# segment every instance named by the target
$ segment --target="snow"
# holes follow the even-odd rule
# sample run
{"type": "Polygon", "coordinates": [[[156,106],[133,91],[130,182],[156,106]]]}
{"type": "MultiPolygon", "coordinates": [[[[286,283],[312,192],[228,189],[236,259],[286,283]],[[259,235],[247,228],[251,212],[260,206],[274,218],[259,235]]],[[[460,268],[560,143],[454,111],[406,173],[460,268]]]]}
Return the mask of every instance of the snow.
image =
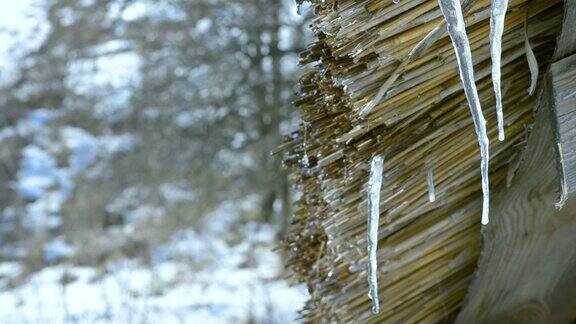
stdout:
{"type": "Polygon", "coordinates": [[[181,11],[177,6],[170,2],[144,1],[134,1],[127,4],[127,5],[121,2],[115,2],[110,6],[109,13],[109,18],[121,18],[127,22],[133,22],[142,19],[151,19],[155,21],[162,21],[167,20],[174,21],[187,19],[186,14],[181,11]]]}
{"type": "Polygon", "coordinates": [[[122,13],[122,19],[125,21],[130,22],[135,21],[144,17],[145,17],[148,12],[149,9],[147,4],[140,2],[134,2],[130,4],[129,4],[126,8],[122,13]]]}
{"type": "Polygon", "coordinates": [[[481,160],[481,172],[483,197],[482,224],[485,225],[489,223],[489,140],[487,134],[485,117],[484,118],[475,82],[471,50],[465,28],[461,5],[459,0],[438,0],[442,13],[447,23],[447,27],[455,52],[466,97],[468,101],[480,148],[481,160]]]}
{"type": "Polygon", "coordinates": [[[50,123],[58,118],[60,114],[44,109],[38,109],[29,113],[12,128],[5,129],[1,132],[7,136],[21,136],[29,139],[30,143],[23,148],[20,169],[12,186],[21,198],[26,202],[26,219],[23,225],[30,229],[36,229],[55,228],[61,226],[60,210],[74,189],[74,178],[82,172],[86,172],[90,169],[102,164],[113,155],[123,151],[128,150],[136,144],[135,136],[128,134],[112,135],[108,134],[99,138],[82,129],[70,126],[64,126],[57,128],[50,127],[50,123]],[[63,164],[61,156],[67,156],[63,164]]]}
{"type": "Polygon", "coordinates": [[[503,33],[504,29],[505,17],[508,5],[508,0],[492,0],[491,12],[490,29],[491,59],[492,57],[492,78],[496,99],[496,103],[498,124],[499,140],[503,142],[505,138],[504,127],[504,120],[502,102],[501,77],[501,58],[502,50],[501,46],[503,33]]]}
{"type": "Polygon", "coordinates": [[[368,246],[369,258],[368,275],[369,291],[368,295],[372,302],[372,312],[375,314],[379,313],[378,282],[377,281],[377,254],[378,234],[380,211],[380,193],[382,185],[383,169],[384,160],[382,156],[375,156],[372,161],[369,185],[369,205],[368,228],[368,246]]]}
{"type": "Polygon", "coordinates": [[[42,248],[43,260],[49,263],[58,262],[67,258],[71,257],[75,251],[74,247],[69,244],[62,237],[58,237],[53,240],[49,242],[44,244],[42,248]]]}
{"type": "Polygon", "coordinates": [[[206,33],[208,31],[212,28],[212,20],[209,18],[205,17],[205,18],[200,19],[197,23],[195,28],[197,33],[202,34],[206,33]]]}
{"type": "Polygon", "coordinates": [[[46,37],[50,29],[43,12],[35,0],[0,0],[0,35],[0,70],[2,73],[2,82],[13,82],[17,76],[17,69],[16,65],[20,63],[25,55],[37,49],[46,37]]]}
{"type": "Polygon", "coordinates": [[[79,59],[71,61],[68,66],[68,72],[66,78],[66,85],[77,94],[90,97],[91,96],[102,98],[98,102],[96,109],[101,115],[105,116],[117,114],[117,110],[125,110],[132,95],[132,88],[139,84],[141,80],[140,76],[141,60],[140,56],[129,50],[131,46],[126,42],[113,40],[92,48],[93,54],[97,58],[79,59]]]}
{"type": "MultiPolygon", "coordinates": [[[[238,215],[256,204],[258,200],[254,197],[239,202],[231,200],[206,217],[206,221],[197,229],[181,229],[168,241],[151,247],[150,260],[113,258],[96,267],[83,267],[71,262],[80,251],[62,236],[56,236],[41,244],[42,260],[46,263],[44,268],[28,275],[28,269],[20,262],[0,262],[0,323],[183,323],[231,323],[244,322],[267,323],[294,323],[309,296],[304,286],[291,286],[283,277],[283,265],[280,255],[274,252],[275,232],[271,226],[254,223],[238,224],[238,215]],[[234,230],[241,241],[229,235],[234,230]]],[[[23,223],[31,232],[62,227],[61,208],[71,196],[78,176],[97,174],[115,154],[133,149],[138,142],[138,136],[131,134],[91,134],[88,130],[60,123],[61,114],[41,108],[24,116],[16,125],[0,130],[0,141],[19,135],[26,139],[14,188],[25,201],[23,223]]],[[[148,188],[128,187],[107,206],[107,211],[124,215],[128,224],[108,236],[104,236],[93,248],[114,249],[117,238],[138,236],[138,226],[145,221],[166,217],[166,208],[179,204],[188,203],[195,198],[194,191],[183,183],[170,182],[157,186],[163,206],[154,205],[149,199],[151,192],[148,188]]],[[[17,245],[3,248],[3,252],[22,258],[27,255],[26,250],[17,245]]],[[[13,208],[3,210],[3,217],[12,217],[13,208]]]]}
{"type": "Polygon", "coordinates": [[[182,202],[191,201],[194,196],[193,192],[185,187],[185,186],[174,183],[166,183],[161,186],[160,190],[164,199],[170,204],[182,202]]]}
{"type": "MultiPolygon", "coordinates": [[[[308,294],[303,286],[291,287],[283,280],[278,280],[277,276],[282,265],[278,255],[274,254],[265,243],[257,239],[232,246],[215,237],[207,237],[189,230],[176,236],[172,241],[159,249],[153,264],[148,266],[135,262],[119,262],[107,265],[104,271],[92,268],[64,265],[49,267],[35,274],[24,284],[14,289],[0,292],[0,322],[20,323],[35,322],[66,323],[70,322],[91,323],[232,323],[252,321],[256,323],[290,323],[296,321],[298,310],[303,307],[308,294]],[[253,266],[244,265],[247,254],[253,261],[253,266]],[[193,269],[202,265],[201,271],[193,269]]],[[[0,264],[0,289],[7,277],[16,277],[20,271],[18,264],[0,264]]],[[[273,234],[270,227],[260,226],[254,233],[256,238],[265,238],[273,234]]]]}
{"type": "Polygon", "coordinates": [[[71,152],[69,163],[70,172],[76,174],[86,169],[95,161],[97,154],[97,149],[98,143],[95,137],[83,129],[67,126],[69,127],[63,127],[60,131],[66,146],[71,152]]]}
{"type": "Polygon", "coordinates": [[[23,154],[22,171],[19,175],[17,190],[21,197],[26,200],[35,200],[41,197],[48,188],[56,184],[59,174],[56,165],[56,161],[42,149],[34,145],[29,145],[24,149],[23,154]]]}
{"type": "Polygon", "coordinates": [[[49,131],[46,125],[56,115],[46,110],[37,110],[30,113],[16,125],[17,133],[21,135],[32,137],[32,142],[23,148],[20,170],[17,175],[16,183],[12,185],[23,200],[30,202],[26,207],[28,216],[24,226],[31,228],[52,228],[60,225],[60,220],[53,215],[60,207],[70,189],[70,182],[67,172],[59,167],[56,158],[50,154],[48,145],[49,131]]]}

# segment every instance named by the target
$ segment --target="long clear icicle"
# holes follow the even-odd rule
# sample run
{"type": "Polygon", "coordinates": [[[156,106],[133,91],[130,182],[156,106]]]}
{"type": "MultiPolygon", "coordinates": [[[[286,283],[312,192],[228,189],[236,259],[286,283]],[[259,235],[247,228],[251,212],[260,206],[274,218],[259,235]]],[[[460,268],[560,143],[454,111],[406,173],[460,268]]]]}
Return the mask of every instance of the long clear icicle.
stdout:
{"type": "Polygon", "coordinates": [[[475,83],[471,50],[469,42],[466,33],[460,0],[438,0],[439,5],[443,15],[447,23],[447,27],[455,52],[462,82],[473,120],[479,143],[481,156],[481,166],[483,201],[482,224],[488,224],[489,220],[489,180],[488,176],[489,160],[489,141],[486,129],[486,122],[482,110],[475,83]]]}
{"type": "Polygon", "coordinates": [[[498,137],[500,141],[504,141],[505,137],[504,126],[504,122],[501,85],[501,66],[502,44],[502,37],[504,29],[505,20],[508,4],[508,0],[492,0],[490,26],[490,44],[492,64],[492,78],[496,101],[496,105],[498,124],[498,137]]]}
{"type": "Polygon", "coordinates": [[[382,184],[384,158],[381,156],[377,156],[372,159],[369,186],[369,204],[368,227],[368,250],[369,254],[368,275],[369,292],[368,295],[372,302],[372,312],[375,314],[379,313],[378,282],[377,284],[377,252],[378,234],[380,210],[380,195],[382,184]]]}

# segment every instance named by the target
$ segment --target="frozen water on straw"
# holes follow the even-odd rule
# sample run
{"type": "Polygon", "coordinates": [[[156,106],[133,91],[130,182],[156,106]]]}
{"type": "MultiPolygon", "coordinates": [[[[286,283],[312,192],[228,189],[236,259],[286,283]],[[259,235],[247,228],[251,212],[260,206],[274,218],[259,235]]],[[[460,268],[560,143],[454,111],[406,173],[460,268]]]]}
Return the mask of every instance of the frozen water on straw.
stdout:
{"type": "Polygon", "coordinates": [[[375,314],[379,313],[378,282],[377,284],[377,250],[378,236],[379,218],[380,212],[379,208],[380,200],[380,193],[382,185],[383,169],[384,160],[382,156],[375,156],[372,161],[369,185],[369,205],[368,228],[368,240],[369,262],[368,272],[369,292],[369,296],[372,301],[372,312],[375,314]]]}
{"type": "Polygon", "coordinates": [[[487,135],[485,118],[484,118],[475,82],[471,50],[468,38],[466,33],[464,20],[461,5],[459,0],[438,0],[439,5],[447,24],[447,29],[453,44],[465,93],[471,112],[480,147],[481,159],[481,168],[483,199],[482,224],[488,224],[489,220],[489,175],[488,171],[489,165],[489,140],[487,135]]]}
{"type": "Polygon", "coordinates": [[[433,176],[433,171],[431,167],[427,168],[427,183],[428,187],[429,201],[431,202],[435,202],[436,198],[434,183],[433,176]]]}
{"type": "Polygon", "coordinates": [[[524,33],[524,41],[527,59],[529,67],[531,74],[531,83],[528,92],[531,97],[535,92],[537,84],[539,73],[539,68],[537,60],[530,43],[528,33],[528,20],[527,22],[528,17],[526,16],[525,20],[524,33]]]}
{"type": "Polygon", "coordinates": [[[490,41],[492,64],[492,77],[496,100],[496,104],[498,123],[498,128],[499,140],[502,141],[505,139],[504,128],[504,121],[502,101],[501,78],[501,58],[502,50],[501,46],[502,42],[502,37],[504,29],[505,17],[508,5],[508,0],[492,0],[490,27],[490,41]]]}

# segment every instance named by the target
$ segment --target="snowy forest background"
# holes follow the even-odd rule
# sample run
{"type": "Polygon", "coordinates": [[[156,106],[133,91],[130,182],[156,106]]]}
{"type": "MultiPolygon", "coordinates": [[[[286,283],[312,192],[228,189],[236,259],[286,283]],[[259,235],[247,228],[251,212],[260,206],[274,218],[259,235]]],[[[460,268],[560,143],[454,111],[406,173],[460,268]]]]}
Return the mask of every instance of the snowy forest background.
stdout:
{"type": "Polygon", "coordinates": [[[306,9],[300,16],[293,0],[0,0],[0,323],[284,323],[295,320],[308,295],[304,286],[290,286],[283,269],[281,253],[273,251],[289,222],[292,197],[286,175],[270,152],[299,120],[291,106],[298,69],[298,54],[308,42],[306,9]]]}

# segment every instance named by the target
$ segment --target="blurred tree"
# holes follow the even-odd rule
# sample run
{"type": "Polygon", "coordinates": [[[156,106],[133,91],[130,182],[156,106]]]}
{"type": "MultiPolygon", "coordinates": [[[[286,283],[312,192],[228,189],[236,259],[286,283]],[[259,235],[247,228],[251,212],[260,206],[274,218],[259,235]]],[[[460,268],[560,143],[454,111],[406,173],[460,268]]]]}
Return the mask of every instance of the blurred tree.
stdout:
{"type": "MultiPolygon", "coordinates": [[[[141,89],[134,98],[134,106],[155,108],[175,119],[179,129],[165,128],[165,132],[176,133],[182,140],[173,144],[178,155],[162,155],[160,164],[172,163],[173,167],[183,169],[178,175],[193,170],[189,177],[204,178],[196,188],[201,189],[201,195],[214,202],[257,195],[261,203],[260,213],[263,220],[285,224],[290,214],[291,199],[287,176],[281,171],[279,161],[270,156],[270,151],[279,144],[283,125],[294,122],[295,117],[290,105],[296,79],[298,54],[306,44],[305,30],[306,18],[297,15],[293,1],[242,0],[234,1],[215,0],[211,1],[165,0],[165,14],[160,17],[156,11],[153,16],[145,15],[134,22],[132,34],[139,39],[140,50],[143,60],[141,89]],[[177,161],[180,157],[186,161],[177,161]]],[[[141,127],[143,116],[136,113],[135,127],[141,127]]],[[[154,133],[170,138],[170,134],[154,133]]]]}
{"type": "MultiPolygon", "coordinates": [[[[0,85],[0,105],[3,110],[3,123],[12,124],[27,111],[38,108],[65,109],[73,124],[97,133],[111,132],[137,133],[141,140],[135,151],[113,162],[96,183],[106,183],[103,196],[98,207],[105,214],[105,204],[129,186],[146,186],[159,188],[164,183],[183,183],[194,190],[195,210],[189,214],[191,221],[225,201],[257,198],[260,205],[258,212],[261,219],[278,225],[279,232],[283,232],[291,212],[290,190],[286,175],[281,170],[279,160],[270,156],[270,151],[279,144],[282,133],[293,128],[290,124],[297,122],[294,110],[290,107],[296,79],[298,54],[307,43],[307,18],[296,14],[296,4],[291,0],[81,0],[36,0],[45,15],[44,37],[38,46],[31,46],[19,61],[14,77],[0,85]],[[120,86],[104,86],[99,82],[98,68],[109,77],[125,65],[136,63],[138,81],[120,86]],[[129,53],[128,60],[112,61],[125,53],[129,53]]],[[[93,190],[84,190],[87,194],[95,195],[93,190]]],[[[125,78],[121,73],[115,79],[125,78]]],[[[87,201],[80,198],[73,201],[87,201]]]]}
{"type": "Polygon", "coordinates": [[[64,0],[44,0],[35,2],[42,10],[45,21],[39,22],[35,28],[39,34],[45,34],[42,40],[33,45],[27,44],[28,40],[24,40],[16,46],[23,48],[15,75],[8,78],[9,82],[2,83],[0,89],[3,95],[0,100],[0,105],[4,107],[4,122],[12,123],[24,113],[32,109],[43,108],[50,108],[55,109],[64,108],[67,102],[74,102],[81,94],[70,86],[69,79],[76,77],[75,72],[70,66],[76,62],[93,61],[99,57],[129,50],[129,46],[115,48],[111,51],[101,51],[99,46],[122,37],[122,27],[124,23],[120,14],[133,0],[110,0],[88,1],[64,0]]]}

